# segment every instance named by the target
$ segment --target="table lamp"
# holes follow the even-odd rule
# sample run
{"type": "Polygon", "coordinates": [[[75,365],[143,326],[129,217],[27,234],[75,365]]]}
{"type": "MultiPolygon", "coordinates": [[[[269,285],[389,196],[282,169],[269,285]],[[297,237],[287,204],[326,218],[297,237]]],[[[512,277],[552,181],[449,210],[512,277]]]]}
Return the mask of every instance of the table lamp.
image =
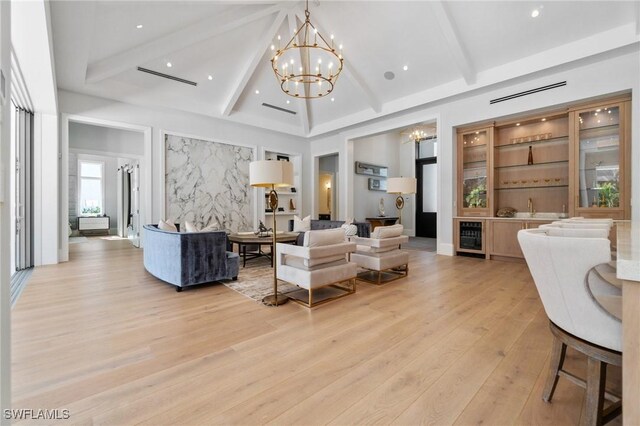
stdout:
{"type": "Polygon", "coordinates": [[[404,200],[403,195],[410,194],[416,194],[417,184],[416,178],[408,177],[394,177],[392,178],[388,178],[387,185],[387,193],[394,194],[398,194],[398,197],[396,199],[396,206],[399,211],[399,223],[402,224],[402,210],[404,206],[404,200]]]}
{"type": "Polygon", "coordinates": [[[282,294],[278,294],[277,287],[278,282],[277,277],[276,244],[277,240],[276,233],[276,214],[278,206],[278,196],[275,188],[289,187],[293,185],[293,164],[287,161],[259,160],[250,163],[250,185],[256,187],[270,188],[268,200],[269,206],[272,212],[273,219],[272,244],[273,282],[273,294],[264,297],[262,301],[265,305],[272,306],[277,306],[287,302],[288,298],[282,294]]]}

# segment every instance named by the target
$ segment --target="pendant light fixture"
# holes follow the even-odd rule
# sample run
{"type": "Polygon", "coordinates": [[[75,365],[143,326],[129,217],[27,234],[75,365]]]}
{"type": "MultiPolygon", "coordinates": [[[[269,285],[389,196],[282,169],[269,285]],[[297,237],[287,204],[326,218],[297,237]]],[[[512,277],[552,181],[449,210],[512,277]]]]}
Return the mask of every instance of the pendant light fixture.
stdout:
{"type": "Polygon", "coordinates": [[[329,42],[321,35],[315,26],[311,23],[307,0],[305,11],[305,21],[295,32],[292,38],[285,46],[281,47],[281,37],[277,35],[277,39],[271,46],[271,50],[275,52],[271,60],[272,67],[283,91],[289,96],[307,99],[324,97],[332,92],[338,77],[343,69],[342,44],[336,48],[332,34],[329,42]]]}

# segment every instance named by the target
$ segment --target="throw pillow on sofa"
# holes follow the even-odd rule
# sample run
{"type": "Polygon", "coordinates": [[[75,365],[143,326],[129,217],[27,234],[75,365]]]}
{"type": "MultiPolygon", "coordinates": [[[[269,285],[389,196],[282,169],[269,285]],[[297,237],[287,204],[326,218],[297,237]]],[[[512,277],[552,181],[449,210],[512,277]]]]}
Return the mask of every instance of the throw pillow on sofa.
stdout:
{"type": "Polygon", "coordinates": [[[358,230],[357,226],[353,224],[348,224],[346,223],[340,226],[342,227],[340,228],[344,229],[346,238],[347,237],[349,237],[357,235],[358,230]]]}
{"type": "Polygon", "coordinates": [[[216,231],[220,230],[220,227],[218,223],[214,221],[215,222],[212,222],[208,225],[200,230],[200,232],[209,232],[216,231]]]}
{"type": "Polygon", "coordinates": [[[294,215],[293,233],[294,232],[298,233],[303,232],[310,231],[311,229],[311,221],[310,216],[308,216],[303,219],[302,219],[296,215],[294,215]]]}
{"type": "Polygon", "coordinates": [[[170,221],[166,221],[161,219],[158,224],[158,228],[165,231],[174,232],[178,232],[178,231],[175,225],[170,221]]]}
{"type": "Polygon", "coordinates": [[[199,230],[196,226],[196,225],[189,221],[185,221],[185,232],[191,233],[192,232],[199,232],[199,230]]]}
{"type": "Polygon", "coordinates": [[[189,221],[185,221],[185,232],[208,232],[217,231],[219,230],[219,226],[216,221],[209,224],[209,225],[201,229],[199,229],[196,225],[189,221]]]}

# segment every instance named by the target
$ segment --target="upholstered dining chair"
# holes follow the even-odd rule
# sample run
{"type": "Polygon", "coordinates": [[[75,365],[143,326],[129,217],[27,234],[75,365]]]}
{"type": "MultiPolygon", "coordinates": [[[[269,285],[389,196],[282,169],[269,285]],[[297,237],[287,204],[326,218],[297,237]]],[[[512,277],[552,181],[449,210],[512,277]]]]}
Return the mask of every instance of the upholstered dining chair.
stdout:
{"type": "Polygon", "coordinates": [[[345,241],[345,231],[341,228],[310,231],[305,232],[302,246],[277,243],[277,279],[299,286],[302,290],[286,293],[289,298],[309,308],[356,292],[355,278],[357,273],[357,265],[347,260],[347,254],[354,252],[356,248],[355,243],[345,241]]]}
{"type": "Polygon", "coordinates": [[[606,373],[607,364],[622,366],[621,322],[597,303],[587,284],[587,276],[594,267],[611,261],[609,240],[601,237],[591,237],[593,229],[588,229],[581,235],[576,233],[579,229],[544,229],[519,230],[518,239],[549,320],[554,339],[549,373],[543,395],[545,402],[551,402],[560,375],[587,389],[584,401],[585,422],[590,425],[602,425],[621,413],[621,402],[619,398],[605,391],[606,373]],[[567,345],[587,356],[588,361],[586,382],[563,369],[567,345]],[[573,236],[553,236],[548,233],[563,232],[573,233],[573,236]],[[604,409],[604,398],[610,399],[613,403],[604,409]]]}

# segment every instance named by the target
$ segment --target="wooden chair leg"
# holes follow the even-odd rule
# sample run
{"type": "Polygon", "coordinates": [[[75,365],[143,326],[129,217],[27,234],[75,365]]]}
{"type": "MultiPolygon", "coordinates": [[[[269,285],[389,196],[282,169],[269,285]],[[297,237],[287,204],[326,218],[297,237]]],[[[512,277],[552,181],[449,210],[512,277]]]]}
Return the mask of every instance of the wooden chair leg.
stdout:
{"type": "Polygon", "coordinates": [[[562,369],[566,353],[567,345],[554,336],[553,345],[548,375],[543,394],[543,400],[550,403],[554,393],[559,379],[559,371],[562,369]]]}
{"type": "Polygon", "coordinates": [[[588,359],[586,393],[584,403],[584,407],[582,419],[582,424],[590,426],[600,426],[602,423],[602,415],[604,404],[604,397],[606,378],[606,363],[590,357],[588,359]]]}

